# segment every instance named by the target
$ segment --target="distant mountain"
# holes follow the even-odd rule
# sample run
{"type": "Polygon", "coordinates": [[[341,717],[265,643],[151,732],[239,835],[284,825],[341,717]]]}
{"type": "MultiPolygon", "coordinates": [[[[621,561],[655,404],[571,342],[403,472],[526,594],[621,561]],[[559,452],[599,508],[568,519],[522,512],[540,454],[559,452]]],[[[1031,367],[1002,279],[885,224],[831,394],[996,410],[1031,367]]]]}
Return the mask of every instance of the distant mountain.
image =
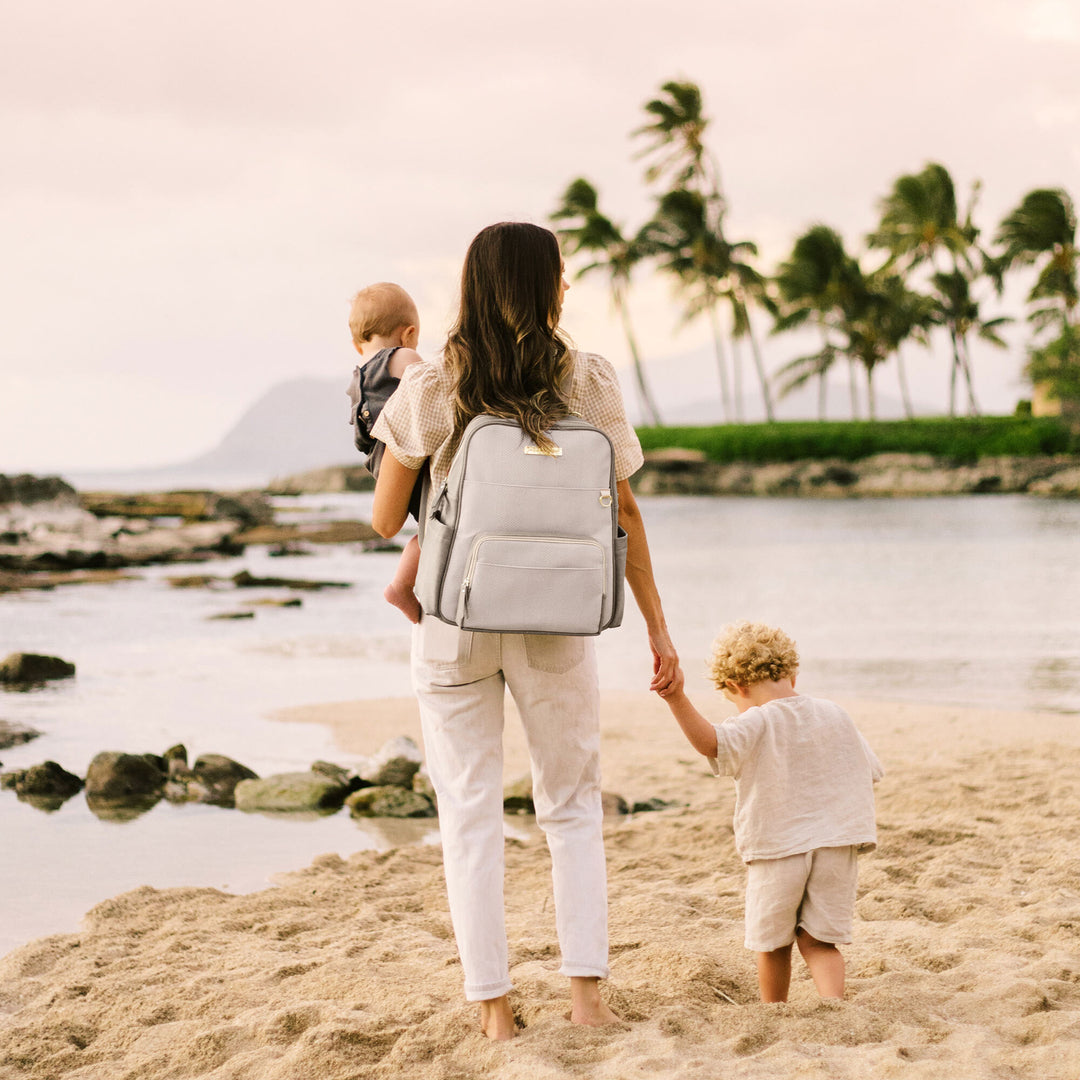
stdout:
{"type": "MultiPolygon", "coordinates": [[[[191,460],[161,469],[96,477],[84,487],[149,489],[164,486],[262,486],[273,478],[331,465],[357,463],[363,460],[353,448],[343,381],[300,378],[274,385],[258,398],[213,449],[191,460]]],[[[716,424],[722,422],[719,386],[712,350],[708,346],[646,363],[646,373],[665,423],[672,425],[716,424]]],[[[805,385],[776,406],[777,418],[783,420],[817,417],[817,383],[805,385]]],[[[830,379],[827,417],[842,420],[851,414],[846,369],[838,369],[830,379]]],[[[745,419],[750,422],[764,420],[764,407],[748,356],[744,361],[743,394],[745,419]]],[[[899,418],[903,413],[894,382],[882,378],[878,393],[878,416],[883,419],[899,418]]],[[[641,423],[638,394],[631,369],[618,370],[631,423],[641,423]]],[[[997,392],[983,396],[983,405],[990,411],[1011,411],[1016,393],[999,378],[997,392]]],[[[942,412],[924,398],[914,403],[918,416],[942,412]]],[[[925,388],[919,369],[913,366],[911,380],[918,399],[925,388]]]]}
{"type": "Polygon", "coordinates": [[[253,403],[216,446],[206,453],[179,465],[174,469],[197,474],[248,474],[270,478],[287,473],[339,463],[358,463],[361,459],[353,447],[352,430],[348,423],[348,405],[342,380],[300,378],[274,385],[253,403]]]}

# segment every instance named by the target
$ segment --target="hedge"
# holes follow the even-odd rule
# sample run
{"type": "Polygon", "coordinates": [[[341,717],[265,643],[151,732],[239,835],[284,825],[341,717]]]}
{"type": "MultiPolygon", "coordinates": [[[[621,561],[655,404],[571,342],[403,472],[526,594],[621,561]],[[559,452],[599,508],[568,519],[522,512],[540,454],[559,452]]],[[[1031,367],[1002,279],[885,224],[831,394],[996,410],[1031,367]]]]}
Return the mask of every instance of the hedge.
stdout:
{"type": "Polygon", "coordinates": [[[643,427],[637,429],[644,451],[675,447],[703,451],[708,459],[719,462],[742,461],[758,463],[830,458],[852,461],[883,452],[926,453],[957,463],[970,463],[987,456],[1029,456],[1080,453],[1080,437],[1057,417],[997,416],[969,418],[923,418],[895,421],[799,421],[693,427],[643,427]]]}

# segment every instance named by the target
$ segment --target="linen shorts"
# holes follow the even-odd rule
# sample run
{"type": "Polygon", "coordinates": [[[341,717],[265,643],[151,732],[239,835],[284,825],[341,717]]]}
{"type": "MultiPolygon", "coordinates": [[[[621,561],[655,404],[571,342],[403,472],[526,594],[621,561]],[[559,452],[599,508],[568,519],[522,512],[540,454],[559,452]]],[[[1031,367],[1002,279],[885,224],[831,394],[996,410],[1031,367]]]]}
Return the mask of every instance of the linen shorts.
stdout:
{"type": "Polygon", "coordinates": [[[748,863],[745,914],[745,947],[757,952],[768,952],[792,944],[799,927],[821,942],[843,945],[851,941],[857,878],[857,847],[823,847],[783,858],[758,860],[748,863]]]}

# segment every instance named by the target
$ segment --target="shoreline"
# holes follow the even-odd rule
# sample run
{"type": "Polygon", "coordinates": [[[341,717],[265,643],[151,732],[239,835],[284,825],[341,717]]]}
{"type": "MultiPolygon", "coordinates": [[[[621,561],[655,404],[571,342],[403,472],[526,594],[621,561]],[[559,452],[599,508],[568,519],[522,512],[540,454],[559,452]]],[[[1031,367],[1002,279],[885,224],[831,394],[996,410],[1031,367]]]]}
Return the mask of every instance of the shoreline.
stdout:
{"type": "MultiPolygon", "coordinates": [[[[309,867],[278,875],[276,887],[236,896],[208,888],[138,889],[96,905],[79,933],[40,938],[0,959],[0,1072],[14,1080],[115,1075],[218,1075],[236,1080],[293,1080],[297,1076],[380,1078],[408,1073],[424,1080],[453,1075],[510,1080],[571,1076],[612,1078],[638,1074],[694,1080],[723,1076],[866,1077],[1074,1080],[1080,1053],[1080,898],[1075,853],[1080,843],[1080,731],[1069,715],[842,700],[888,770],[878,790],[879,848],[862,860],[855,943],[846,949],[850,986],[845,1003],[820,1003],[798,962],[789,1006],[757,1005],[753,957],[741,947],[743,868],[731,842],[732,785],[715,779],[682,738],[662,703],[644,693],[602,694],[602,759],[607,789],[629,781],[687,805],[607,822],[613,973],[603,992],[626,1023],[594,1032],[564,1021],[566,990],[557,965],[547,850],[539,838],[507,840],[507,914],[521,1038],[504,1048],[475,1034],[475,1007],[463,1002],[436,846],[318,857],[309,867]]],[[[408,735],[410,698],[303,706],[273,713],[278,721],[332,723],[335,739],[378,743],[382,724],[408,735]]],[[[516,722],[507,720],[507,772],[517,766],[516,722]]],[[[728,715],[726,702],[694,696],[710,719],[728,715]]]]}

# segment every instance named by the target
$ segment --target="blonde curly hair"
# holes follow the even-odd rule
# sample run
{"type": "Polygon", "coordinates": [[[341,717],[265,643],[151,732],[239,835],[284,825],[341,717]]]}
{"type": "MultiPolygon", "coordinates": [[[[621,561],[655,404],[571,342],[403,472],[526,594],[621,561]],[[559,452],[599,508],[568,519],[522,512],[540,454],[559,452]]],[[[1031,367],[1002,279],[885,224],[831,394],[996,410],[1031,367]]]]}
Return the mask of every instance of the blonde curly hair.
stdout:
{"type": "Polygon", "coordinates": [[[781,630],[762,623],[743,621],[726,627],[713,644],[713,652],[707,664],[707,673],[719,691],[729,680],[742,687],[765,681],[774,681],[795,676],[800,664],[794,641],[781,630]]]}

